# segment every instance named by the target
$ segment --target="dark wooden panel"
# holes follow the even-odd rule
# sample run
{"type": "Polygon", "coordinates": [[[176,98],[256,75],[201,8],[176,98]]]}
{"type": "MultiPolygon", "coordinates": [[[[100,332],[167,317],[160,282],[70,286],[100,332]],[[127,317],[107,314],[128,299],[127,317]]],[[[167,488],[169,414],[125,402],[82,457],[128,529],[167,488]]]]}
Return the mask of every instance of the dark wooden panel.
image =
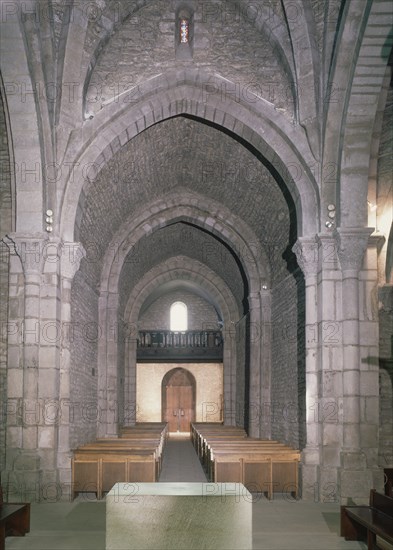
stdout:
{"type": "Polygon", "coordinates": [[[215,467],[216,473],[214,481],[218,483],[219,482],[236,482],[241,483],[242,481],[241,463],[240,462],[229,462],[225,463],[225,462],[216,463],[215,467]]]}
{"type": "Polygon", "coordinates": [[[126,459],[122,462],[121,461],[111,462],[106,461],[102,463],[102,492],[109,492],[115,483],[124,482],[127,480],[126,469],[127,464],[126,459]]]}
{"type": "Polygon", "coordinates": [[[138,462],[130,461],[128,465],[128,482],[155,482],[155,470],[156,466],[154,461],[138,462]]]}
{"type": "Polygon", "coordinates": [[[273,492],[290,493],[296,493],[296,495],[298,491],[297,482],[297,462],[279,463],[273,463],[273,492]]]}
{"type": "Polygon", "coordinates": [[[99,466],[98,461],[90,461],[80,462],[74,461],[73,469],[73,473],[74,493],[83,492],[98,492],[98,472],[99,466]]]}
{"type": "Polygon", "coordinates": [[[269,493],[269,489],[271,488],[271,466],[270,462],[264,461],[265,462],[244,462],[244,469],[243,482],[246,487],[250,492],[255,493],[269,493]]]}

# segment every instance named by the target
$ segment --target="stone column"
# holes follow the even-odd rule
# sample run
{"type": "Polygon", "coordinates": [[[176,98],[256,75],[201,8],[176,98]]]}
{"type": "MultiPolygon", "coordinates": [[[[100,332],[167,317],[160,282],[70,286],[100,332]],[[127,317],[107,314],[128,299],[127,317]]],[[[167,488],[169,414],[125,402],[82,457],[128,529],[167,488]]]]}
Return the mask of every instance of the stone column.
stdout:
{"type": "Polygon", "coordinates": [[[361,448],[361,410],[360,403],[361,384],[360,375],[361,369],[359,317],[359,273],[362,267],[364,256],[372,229],[366,228],[340,228],[335,232],[338,248],[338,253],[342,274],[342,321],[343,343],[343,409],[342,413],[343,433],[343,444],[341,454],[340,489],[341,502],[345,503],[350,499],[358,503],[368,499],[369,490],[373,485],[372,474],[367,468],[367,459],[361,448]]]}
{"type": "MultiPolygon", "coordinates": [[[[137,354],[137,335],[130,334],[132,335],[126,339],[125,346],[125,380],[124,401],[125,405],[124,424],[127,426],[131,426],[135,425],[137,418],[136,387],[136,374],[137,362],[136,358],[137,354]]],[[[136,328],[135,331],[137,333],[136,328]]]]}
{"type": "Polygon", "coordinates": [[[70,397],[71,347],[74,336],[74,327],[72,326],[71,311],[71,292],[72,282],[76,273],[79,269],[81,260],[85,255],[85,251],[81,243],[75,242],[64,242],[62,246],[60,261],[61,293],[61,344],[60,367],[59,394],[59,418],[57,464],[59,480],[60,485],[62,489],[62,496],[66,501],[70,496],[66,489],[70,486],[71,480],[70,426],[76,413],[73,409],[70,397]]]}
{"type": "MultiPolygon", "coordinates": [[[[107,324],[108,291],[101,291],[98,302],[99,325],[102,327],[102,336],[99,340],[98,345],[97,368],[98,374],[98,388],[97,403],[99,411],[106,411],[106,370],[107,342],[110,340],[117,340],[118,336],[117,326],[113,327],[113,332],[107,324]]],[[[106,422],[99,421],[97,428],[97,437],[105,437],[106,433],[106,422]]],[[[98,416],[102,419],[102,413],[98,416]]]]}
{"type": "Polygon", "coordinates": [[[259,437],[260,433],[261,399],[261,345],[262,341],[261,334],[260,311],[261,304],[259,293],[251,293],[249,296],[250,318],[250,322],[248,338],[250,343],[249,370],[249,416],[248,431],[250,437],[259,437]]]}
{"type": "Polygon", "coordinates": [[[320,456],[320,434],[318,413],[319,399],[318,344],[318,313],[317,306],[318,290],[317,286],[318,260],[318,245],[315,238],[300,237],[293,247],[293,251],[296,255],[298,263],[305,277],[306,297],[305,319],[306,345],[306,446],[302,453],[302,495],[304,499],[314,499],[318,487],[320,456]]]}
{"type": "Polygon", "coordinates": [[[261,395],[260,435],[262,439],[271,439],[271,355],[272,351],[271,347],[272,343],[271,306],[272,301],[271,290],[262,288],[260,292],[261,308],[261,345],[262,349],[261,358],[261,387],[260,391],[261,395]]]}
{"type": "MultiPolygon", "coordinates": [[[[118,342],[113,338],[109,338],[106,343],[106,371],[100,373],[105,381],[106,397],[105,411],[101,411],[101,416],[106,427],[105,432],[105,437],[116,437],[118,434],[118,395],[119,391],[118,386],[118,342]],[[106,412],[106,423],[105,420],[105,414],[106,412]]],[[[118,303],[119,297],[117,293],[113,292],[108,292],[107,301],[107,314],[106,318],[107,328],[107,333],[114,330],[114,327],[118,326],[118,303]]]]}
{"type": "Polygon", "coordinates": [[[10,500],[40,501],[42,478],[41,462],[39,452],[38,427],[42,419],[42,411],[39,401],[39,353],[41,332],[40,321],[40,289],[44,256],[43,251],[47,238],[42,233],[34,235],[11,234],[5,241],[10,250],[11,257],[10,286],[10,321],[17,319],[18,329],[9,339],[8,406],[9,406],[7,438],[7,484],[6,491],[10,500]],[[18,286],[18,295],[13,295],[16,288],[14,284],[23,272],[23,277],[18,286]]]}

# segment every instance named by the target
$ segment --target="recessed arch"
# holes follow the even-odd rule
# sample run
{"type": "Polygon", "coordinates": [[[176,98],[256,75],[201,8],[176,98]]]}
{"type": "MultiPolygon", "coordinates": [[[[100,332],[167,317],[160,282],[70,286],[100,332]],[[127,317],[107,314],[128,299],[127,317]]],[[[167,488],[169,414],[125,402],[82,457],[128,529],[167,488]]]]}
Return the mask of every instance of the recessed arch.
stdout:
{"type": "Polygon", "coordinates": [[[122,267],[128,253],[139,241],[143,237],[167,225],[180,221],[188,221],[195,225],[204,229],[226,242],[238,257],[243,266],[248,282],[250,292],[259,292],[261,280],[270,280],[270,271],[268,259],[256,236],[246,223],[225,207],[215,201],[206,198],[199,194],[185,190],[181,192],[169,193],[164,198],[153,201],[137,214],[133,214],[125,221],[108,246],[103,262],[100,286],[102,290],[116,292],[122,267]]]}
{"type": "Polygon", "coordinates": [[[323,198],[324,204],[337,203],[337,225],[348,227],[365,227],[368,221],[367,196],[370,166],[372,159],[372,140],[374,123],[385,75],[390,50],[386,46],[391,43],[391,11],[389,6],[381,7],[381,3],[368,0],[362,3],[348,2],[343,5],[343,14],[338,32],[341,47],[337,48],[330,67],[329,85],[332,93],[329,99],[324,128],[327,138],[325,142],[324,165],[331,165],[335,167],[335,177],[324,180],[323,198]],[[367,79],[367,93],[364,93],[365,70],[372,67],[372,73],[367,79]],[[380,53],[370,59],[369,48],[380,53]],[[354,209],[353,198],[356,194],[358,203],[354,209]],[[350,64],[348,71],[348,59],[357,60],[350,64]],[[374,31],[378,26],[378,34],[374,31]]]}
{"type": "MultiPolygon", "coordinates": [[[[238,307],[236,300],[224,281],[204,264],[189,257],[181,256],[175,256],[156,266],[144,275],[131,292],[124,309],[123,318],[129,328],[129,337],[125,342],[126,374],[124,402],[130,405],[129,409],[135,412],[136,384],[136,344],[138,321],[141,308],[148,297],[158,287],[172,280],[188,280],[203,287],[205,292],[211,296],[211,301],[218,304],[224,323],[224,397],[228,419],[234,418],[234,412],[236,405],[236,396],[235,375],[237,350],[235,334],[233,328],[236,321],[241,318],[242,314],[238,307]]],[[[99,401],[103,407],[107,405],[107,379],[116,380],[118,375],[118,342],[114,342],[110,337],[110,324],[109,319],[111,312],[115,312],[113,318],[117,318],[118,298],[117,294],[102,291],[100,299],[101,303],[100,312],[100,326],[105,327],[106,332],[102,339],[105,343],[98,358],[98,373],[101,384],[99,388],[99,401]]],[[[101,434],[113,433],[116,428],[99,423],[98,429],[101,434]]]]}
{"type": "Polygon", "coordinates": [[[221,86],[221,79],[196,71],[190,71],[174,75],[162,75],[154,80],[154,95],[151,90],[152,82],[147,87],[141,86],[141,97],[136,103],[121,110],[117,107],[101,113],[91,121],[86,121],[81,132],[74,137],[75,143],[70,148],[70,156],[64,161],[74,168],[64,172],[60,219],[60,231],[64,238],[73,239],[78,206],[85,182],[89,181],[123,145],[150,126],[168,118],[183,114],[193,115],[204,121],[209,121],[238,135],[251,145],[277,170],[292,196],[296,209],[299,236],[319,232],[319,192],[311,169],[315,162],[310,150],[304,130],[294,126],[268,103],[256,97],[254,102],[237,103],[232,99],[213,92],[221,86]],[[173,86],[169,83],[174,77],[176,82],[173,86]],[[207,92],[209,86],[213,88],[212,94],[207,92]]]}

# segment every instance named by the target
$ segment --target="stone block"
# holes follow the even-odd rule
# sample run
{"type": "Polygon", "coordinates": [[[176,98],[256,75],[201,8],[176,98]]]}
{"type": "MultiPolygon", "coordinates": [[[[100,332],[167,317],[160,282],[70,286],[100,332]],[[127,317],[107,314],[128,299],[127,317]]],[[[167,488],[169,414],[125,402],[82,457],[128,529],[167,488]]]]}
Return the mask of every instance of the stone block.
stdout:
{"type": "Polygon", "coordinates": [[[9,346],[8,349],[8,362],[9,368],[21,368],[21,351],[20,347],[13,346],[9,346]]]}
{"type": "Polygon", "coordinates": [[[24,452],[19,454],[15,458],[13,465],[14,470],[31,471],[37,471],[40,467],[40,458],[37,454],[29,452],[24,452]]]}
{"type": "Polygon", "coordinates": [[[33,426],[28,426],[30,427],[25,427],[23,431],[23,439],[24,447],[27,449],[36,449],[38,441],[37,440],[37,427],[33,426]]]}
{"type": "Polygon", "coordinates": [[[329,446],[325,445],[322,449],[323,464],[326,466],[331,467],[338,467],[340,464],[340,448],[337,446],[331,445],[329,446]]]}
{"type": "Polygon", "coordinates": [[[354,424],[348,423],[343,424],[343,442],[345,447],[355,449],[359,447],[360,441],[360,436],[359,425],[355,423],[354,424]]]}
{"type": "Polygon", "coordinates": [[[232,483],[117,483],[106,496],[106,550],[139,550],[157,548],[164,550],[212,548],[225,550],[229,549],[252,549],[252,496],[242,484],[232,483]]]}
{"type": "Polygon", "coordinates": [[[58,349],[54,346],[41,346],[39,350],[39,361],[40,367],[46,368],[55,367],[57,361],[58,349]]]}
{"type": "Polygon", "coordinates": [[[59,382],[59,371],[54,368],[40,368],[39,373],[39,397],[46,398],[51,398],[52,396],[56,396],[59,382]]]}
{"type": "Polygon", "coordinates": [[[323,446],[332,446],[336,445],[339,446],[342,439],[342,427],[337,424],[325,424],[322,426],[323,442],[323,446]]]}
{"type": "Polygon", "coordinates": [[[338,491],[338,469],[333,467],[326,467],[324,466],[320,468],[319,475],[320,501],[325,503],[332,502],[338,502],[339,498],[338,491]]]}
{"type": "Polygon", "coordinates": [[[8,371],[8,396],[10,399],[19,397],[23,395],[23,370],[19,368],[9,368],[8,371]]]}
{"type": "Polygon", "coordinates": [[[369,424],[360,424],[360,437],[361,447],[378,447],[378,425],[369,424]]]}
{"type": "Polygon", "coordinates": [[[360,373],[360,389],[361,395],[368,396],[379,396],[379,379],[378,372],[372,372],[364,371],[360,373]]]}
{"type": "Polygon", "coordinates": [[[51,449],[55,448],[55,431],[54,427],[39,427],[38,430],[38,445],[40,449],[51,449]]]}
{"type": "Polygon", "coordinates": [[[348,452],[343,451],[341,454],[341,461],[344,469],[351,470],[362,470],[366,468],[366,456],[361,452],[352,452],[348,451],[348,452]]]}
{"type": "Polygon", "coordinates": [[[373,486],[373,478],[371,470],[359,470],[355,471],[351,470],[341,470],[340,474],[341,500],[342,503],[346,503],[350,502],[356,504],[368,504],[370,490],[373,486]]]}
{"type": "Polygon", "coordinates": [[[349,397],[345,397],[343,404],[344,408],[344,422],[353,422],[355,423],[359,421],[360,407],[359,397],[351,397],[347,396],[349,397]]]}
{"type": "Polygon", "coordinates": [[[11,448],[21,448],[22,446],[22,428],[20,427],[9,427],[7,430],[7,446],[11,448]]]}
{"type": "Polygon", "coordinates": [[[345,396],[358,395],[358,392],[360,375],[359,371],[355,370],[349,370],[343,372],[343,390],[345,396]]]}
{"type": "Polygon", "coordinates": [[[369,397],[365,398],[365,416],[366,422],[378,425],[379,423],[379,398],[377,397],[369,397]]]}
{"type": "Polygon", "coordinates": [[[301,467],[301,475],[302,499],[310,501],[313,500],[318,500],[318,481],[317,483],[318,475],[318,467],[315,465],[307,465],[303,464],[301,467]]]}

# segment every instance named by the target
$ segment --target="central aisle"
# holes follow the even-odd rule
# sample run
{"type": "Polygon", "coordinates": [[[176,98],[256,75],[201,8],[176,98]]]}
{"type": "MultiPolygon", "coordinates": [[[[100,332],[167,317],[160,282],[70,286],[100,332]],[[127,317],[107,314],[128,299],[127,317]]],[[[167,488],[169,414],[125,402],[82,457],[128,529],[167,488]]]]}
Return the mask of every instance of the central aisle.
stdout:
{"type": "Polygon", "coordinates": [[[180,437],[172,434],[166,444],[163,455],[163,461],[161,474],[159,480],[161,482],[207,482],[207,479],[193,446],[189,437],[180,437]]]}

